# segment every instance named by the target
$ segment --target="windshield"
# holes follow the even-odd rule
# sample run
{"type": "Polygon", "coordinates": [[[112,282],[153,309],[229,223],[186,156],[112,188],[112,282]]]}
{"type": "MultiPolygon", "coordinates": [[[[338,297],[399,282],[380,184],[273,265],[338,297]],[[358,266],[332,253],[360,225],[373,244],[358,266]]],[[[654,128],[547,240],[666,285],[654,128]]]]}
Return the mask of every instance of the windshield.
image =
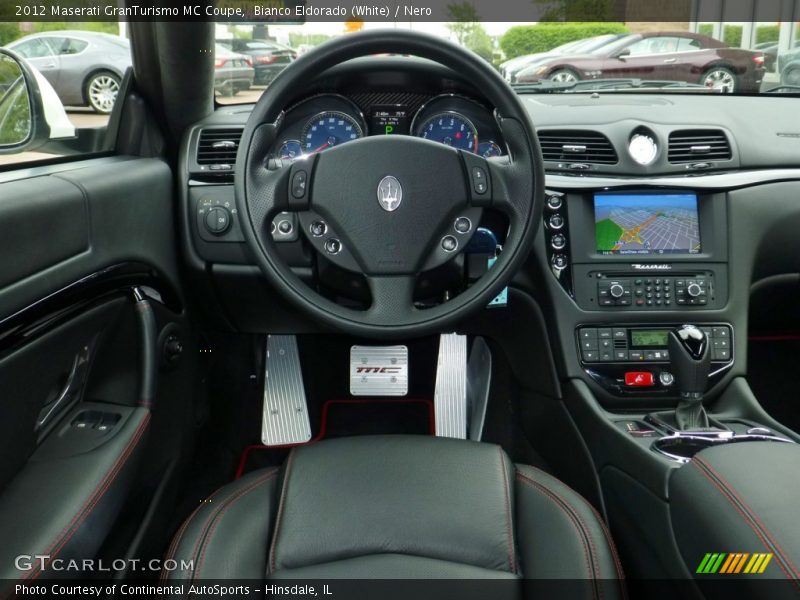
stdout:
{"type": "MultiPolygon", "coordinates": [[[[796,93],[800,84],[800,23],[758,22],[668,22],[664,23],[608,22],[519,23],[503,22],[392,23],[391,25],[434,34],[472,50],[494,66],[521,93],[593,93],[599,91],[699,93],[721,94],[796,93]]],[[[216,91],[217,102],[225,104],[254,102],[278,74],[297,57],[328,40],[361,30],[386,27],[387,23],[345,21],[271,25],[217,24],[217,37],[240,41],[236,52],[283,51],[284,58],[253,61],[254,81],[250,88],[227,94],[216,91]]]]}

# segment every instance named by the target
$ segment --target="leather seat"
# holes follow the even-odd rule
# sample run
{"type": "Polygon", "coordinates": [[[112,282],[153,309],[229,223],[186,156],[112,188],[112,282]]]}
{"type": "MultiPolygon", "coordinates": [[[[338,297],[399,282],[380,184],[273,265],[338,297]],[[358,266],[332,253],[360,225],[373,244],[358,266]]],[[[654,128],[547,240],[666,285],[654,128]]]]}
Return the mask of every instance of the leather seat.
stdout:
{"type": "Polygon", "coordinates": [[[194,570],[164,572],[164,579],[255,579],[276,578],[331,579],[485,579],[569,579],[581,589],[578,597],[610,599],[624,596],[622,568],[606,526],[588,502],[561,482],[533,467],[512,464],[501,447],[483,443],[430,437],[386,436],[335,439],[293,449],[283,467],[256,471],[219,490],[190,516],[175,536],[166,558],[194,562],[194,570]]]}

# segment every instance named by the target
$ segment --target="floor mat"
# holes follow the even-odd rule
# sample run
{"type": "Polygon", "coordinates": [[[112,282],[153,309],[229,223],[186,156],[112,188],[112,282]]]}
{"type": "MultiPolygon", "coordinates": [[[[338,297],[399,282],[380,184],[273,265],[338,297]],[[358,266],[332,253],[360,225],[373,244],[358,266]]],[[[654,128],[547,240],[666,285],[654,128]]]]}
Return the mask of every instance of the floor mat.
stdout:
{"type": "MultiPolygon", "coordinates": [[[[403,434],[434,435],[435,429],[433,403],[428,400],[404,399],[351,399],[327,401],[323,404],[320,422],[319,431],[308,443],[332,438],[382,434],[403,434]]],[[[237,479],[246,473],[257,469],[280,465],[285,459],[292,446],[280,447],[269,447],[262,445],[252,445],[245,448],[241,456],[236,475],[237,479]]]]}

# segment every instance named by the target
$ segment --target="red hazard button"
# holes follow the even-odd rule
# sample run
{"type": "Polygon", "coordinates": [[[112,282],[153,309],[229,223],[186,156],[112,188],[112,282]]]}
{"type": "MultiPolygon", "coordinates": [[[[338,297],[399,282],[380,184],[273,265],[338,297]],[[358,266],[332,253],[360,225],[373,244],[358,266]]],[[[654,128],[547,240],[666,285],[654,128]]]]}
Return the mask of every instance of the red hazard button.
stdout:
{"type": "Polygon", "coordinates": [[[650,372],[625,372],[625,385],[631,387],[646,387],[654,385],[654,375],[650,372]]]}

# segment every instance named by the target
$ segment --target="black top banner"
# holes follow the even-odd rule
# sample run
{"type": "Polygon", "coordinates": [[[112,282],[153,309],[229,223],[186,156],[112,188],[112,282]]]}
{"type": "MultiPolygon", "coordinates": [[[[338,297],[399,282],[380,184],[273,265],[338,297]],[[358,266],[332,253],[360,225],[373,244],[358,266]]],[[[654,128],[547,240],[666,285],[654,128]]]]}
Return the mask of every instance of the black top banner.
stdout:
{"type": "Polygon", "coordinates": [[[153,0],[0,0],[0,21],[24,22],[71,21],[213,21],[229,23],[294,23],[310,21],[331,22],[353,20],[389,23],[399,21],[455,22],[459,21],[518,22],[560,21],[569,22],[723,22],[773,22],[800,20],[795,3],[782,0],[645,0],[202,0],[198,2],[160,2],[153,0]]]}

